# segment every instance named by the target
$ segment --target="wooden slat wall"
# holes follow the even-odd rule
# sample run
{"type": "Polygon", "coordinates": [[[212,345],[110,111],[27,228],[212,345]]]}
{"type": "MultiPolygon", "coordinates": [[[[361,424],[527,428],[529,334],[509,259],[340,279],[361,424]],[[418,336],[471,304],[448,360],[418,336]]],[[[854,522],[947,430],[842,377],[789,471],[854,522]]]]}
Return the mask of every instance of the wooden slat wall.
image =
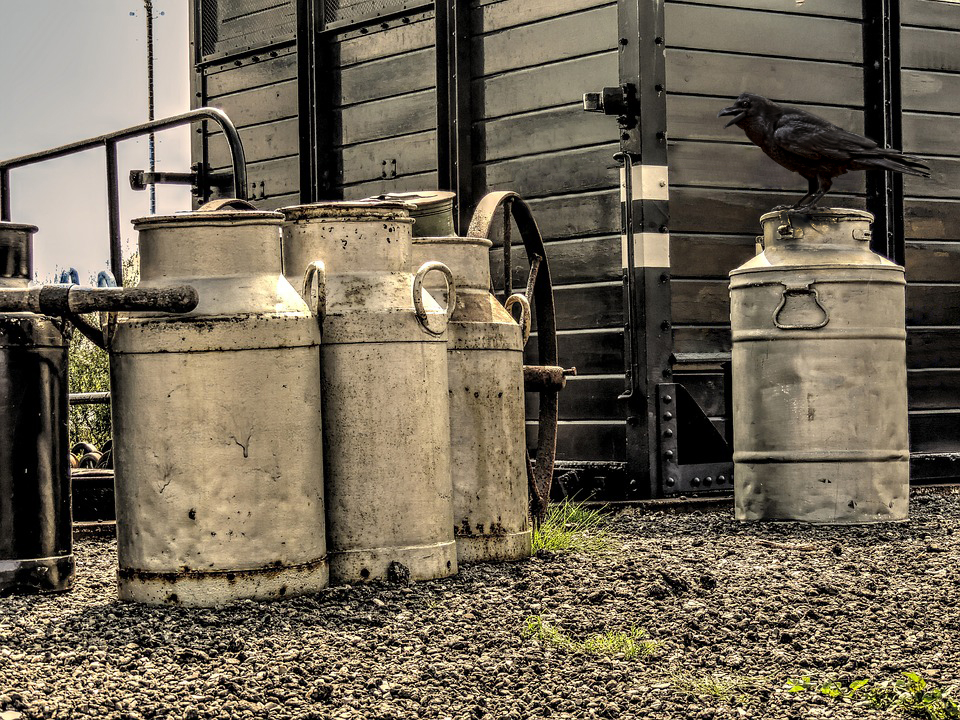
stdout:
{"type": "MultiPolygon", "coordinates": [[[[767,0],[667,0],[665,11],[668,155],[670,183],[672,294],[675,352],[724,354],[730,352],[728,272],[753,256],[760,215],[775,205],[793,202],[806,192],[806,181],[778,166],[748,141],[739,127],[724,128],[716,113],[745,91],[758,93],[779,102],[804,107],[854,131],[863,131],[861,0],[798,4],[767,0]]],[[[681,381],[690,386],[701,405],[717,424],[728,409],[724,405],[722,376],[718,371],[684,376],[681,381]]],[[[829,200],[838,206],[862,207],[863,174],[839,177],[829,200]]]]}
{"type": "Polygon", "coordinates": [[[904,150],[923,157],[933,172],[930,179],[905,177],[906,264],[908,281],[908,385],[912,452],[960,452],[960,359],[957,352],[960,335],[960,137],[960,6],[917,0],[901,0],[901,43],[904,150]]]}
{"type": "Polygon", "coordinates": [[[203,12],[205,22],[216,21],[216,27],[203,29],[205,51],[212,59],[219,59],[225,56],[256,49],[294,38],[296,34],[296,0],[218,0],[219,11],[209,16],[203,12]]]}
{"type": "MultiPolygon", "coordinates": [[[[238,128],[244,147],[247,163],[248,191],[258,206],[270,209],[296,203],[299,199],[299,159],[297,61],[296,48],[291,45],[260,54],[255,50],[241,58],[204,69],[202,79],[206,104],[223,109],[238,128]]],[[[227,143],[218,131],[207,135],[208,162],[214,170],[230,170],[230,161],[227,143]]]]}
{"type": "MultiPolygon", "coordinates": [[[[616,119],[582,112],[582,93],[618,83],[616,3],[606,0],[476,0],[472,3],[473,55],[473,176],[475,200],[494,190],[513,189],[530,201],[545,239],[555,290],[561,363],[579,368],[561,395],[558,459],[623,461],[625,457],[625,428],[622,408],[616,397],[623,391],[623,317],[619,227],[620,207],[617,166],[612,158],[618,147],[616,119]]],[[[515,287],[522,287],[526,278],[523,247],[514,247],[515,287]]],[[[492,257],[495,281],[500,286],[502,250],[495,246],[492,257]]],[[[536,418],[536,397],[528,397],[528,419],[536,418]]]]}
{"type": "Polygon", "coordinates": [[[355,29],[331,39],[332,72],[329,77],[334,115],[335,195],[355,199],[388,192],[437,188],[437,136],[435,24],[432,14],[418,16],[410,23],[389,23],[385,30],[377,20],[362,34],[355,29]]]}
{"type": "MultiPolygon", "coordinates": [[[[860,0],[799,5],[762,0],[676,2],[667,0],[666,16],[669,164],[671,195],[671,252],[674,323],[687,351],[722,352],[729,348],[728,338],[717,345],[718,329],[728,327],[727,273],[754,254],[754,237],[759,231],[759,216],[773,205],[795,201],[806,192],[806,181],[771,161],[735,127],[724,129],[717,112],[746,90],[764,95],[776,101],[804,107],[850,129],[863,132],[863,104],[860,0]]],[[[865,190],[862,173],[839,177],[829,198],[837,205],[862,207],[862,200],[853,196],[865,190]]]]}

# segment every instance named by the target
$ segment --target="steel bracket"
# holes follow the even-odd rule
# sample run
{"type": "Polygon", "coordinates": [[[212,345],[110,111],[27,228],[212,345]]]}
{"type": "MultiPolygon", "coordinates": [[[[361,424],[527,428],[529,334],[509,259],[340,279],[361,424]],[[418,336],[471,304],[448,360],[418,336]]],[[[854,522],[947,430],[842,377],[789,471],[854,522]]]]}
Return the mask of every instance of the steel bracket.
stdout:
{"type": "Polygon", "coordinates": [[[729,493],[733,486],[733,468],[731,448],[683,385],[676,383],[659,383],[657,387],[657,407],[659,438],[659,467],[660,489],[663,496],[725,492],[729,493]]]}
{"type": "Polygon", "coordinates": [[[231,187],[233,182],[233,175],[229,173],[212,173],[206,163],[194,163],[189,173],[169,172],[153,172],[141,170],[131,170],[129,177],[131,190],[139,191],[146,190],[150,185],[161,184],[173,184],[190,185],[192,195],[201,198],[207,197],[215,190],[222,192],[231,187]]]}
{"type": "Polygon", "coordinates": [[[583,111],[594,112],[618,116],[618,123],[622,129],[631,129],[636,127],[640,110],[636,86],[631,83],[626,83],[620,86],[605,87],[599,92],[591,92],[583,94],[583,111]]]}

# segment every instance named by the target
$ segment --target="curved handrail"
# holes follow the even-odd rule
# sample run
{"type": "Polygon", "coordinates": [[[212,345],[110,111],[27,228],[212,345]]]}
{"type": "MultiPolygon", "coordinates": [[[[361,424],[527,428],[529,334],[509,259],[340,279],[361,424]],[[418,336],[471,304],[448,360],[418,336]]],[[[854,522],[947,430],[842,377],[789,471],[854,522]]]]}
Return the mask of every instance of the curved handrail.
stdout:
{"type": "Polygon", "coordinates": [[[110,143],[114,143],[202,120],[211,120],[217,123],[223,132],[230,150],[233,169],[234,198],[246,199],[246,164],[244,151],[238,131],[226,113],[217,108],[203,107],[177,115],[152,121],[46,150],[32,153],[0,161],[0,194],[2,194],[2,220],[9,220],[9,185],[5,174],[11,169],[60,157],[110,143]]]}
{"type": "Polygon", "coordinates": [[[116,146],[118,142],[202,120],[210,120],[218,124],[228,144],[233,170],[233,197],[245,200],[247,187],[246,164],[243,147],[238,131],[225,112],[217,108],[203,107],[173,116],[151,121],[112,132],[49,149],[0,161],[0,220],[10,221],[10,169],[38,163],[76,153],[100,146],[106,148],[107,194],[109,220],[111,269],[118,281],[122,283],[121,238],[119,208],[119,187],[116,146]]]}

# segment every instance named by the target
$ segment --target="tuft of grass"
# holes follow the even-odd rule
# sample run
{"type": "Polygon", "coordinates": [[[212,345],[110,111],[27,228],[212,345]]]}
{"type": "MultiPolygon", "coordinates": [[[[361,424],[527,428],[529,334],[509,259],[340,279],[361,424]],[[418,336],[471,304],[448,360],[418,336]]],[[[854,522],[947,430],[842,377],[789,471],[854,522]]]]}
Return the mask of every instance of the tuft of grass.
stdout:
{"type": "Polygon", "coordinates": [[[566,649],[574,649],[576,644],[570,637],[543,619],[541,615],[535,615],[527,618],[525,627],[523,633],[524,637],[532,637],[552,645],[566,649]]]}
{"type": "Polygon", "coordinates": [[[655,653],[660,644],[655,641],[648,639],[644,630],[634,627],[625,632],[609,631],[605,633],[592,635],[582,642],[577,641],[537,615],[527,618],[523,632],[523,637],[534,637],[543,642],[572,652],[599,655],[616,655],[623,654],[624,659],[630,660],[647,657],[655,653]]]}
{"type": "Polygon", "coordinates": [[[602,552],[610,548],[605,529],[608,520],[600,510],[588,507],[583,503],[566,499],[559,503],[552,504],[544,521],[533,529],[533,551],[545,550],[550,551],[570,551],[594,553],[602,552]]]}
{"type": "Polygon", "coordinates": [[[633,627],[627,632],[615,632],[611,631],[589,637],[583,644],[584,651],[588,653],[614,655],[623,654],[625,659],[630,660],[640,657],[647,657],[655,653],[660,644],[648,638],[645,631],[639,628],[633,627]]]}
{"type": "Polygon", "coordinates": [[[675,689],[683,693],[700,697],[713,697],[725,702],[736,701],[744,705],[753,696],[757,695],[768,686],[771,679],[767,677],[736,675],[725,675],[714,673],[699,676],[688,673],[681,673],[671,677],[671,683],[675,689]]]}

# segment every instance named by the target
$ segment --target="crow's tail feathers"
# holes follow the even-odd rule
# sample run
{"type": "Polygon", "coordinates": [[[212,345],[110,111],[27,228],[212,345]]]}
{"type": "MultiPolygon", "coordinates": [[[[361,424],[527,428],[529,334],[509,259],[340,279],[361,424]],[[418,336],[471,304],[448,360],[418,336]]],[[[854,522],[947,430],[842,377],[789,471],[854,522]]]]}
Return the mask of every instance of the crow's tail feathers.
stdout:
{"type": "Polygon", "coordinates": [[[857,163],[865,169],[883,169],[906,174],[930,178],[930,168],[918,158],[902,154],[896,150],[879,148],[868,152],[854,154],[857,159],[857,163]]]}

